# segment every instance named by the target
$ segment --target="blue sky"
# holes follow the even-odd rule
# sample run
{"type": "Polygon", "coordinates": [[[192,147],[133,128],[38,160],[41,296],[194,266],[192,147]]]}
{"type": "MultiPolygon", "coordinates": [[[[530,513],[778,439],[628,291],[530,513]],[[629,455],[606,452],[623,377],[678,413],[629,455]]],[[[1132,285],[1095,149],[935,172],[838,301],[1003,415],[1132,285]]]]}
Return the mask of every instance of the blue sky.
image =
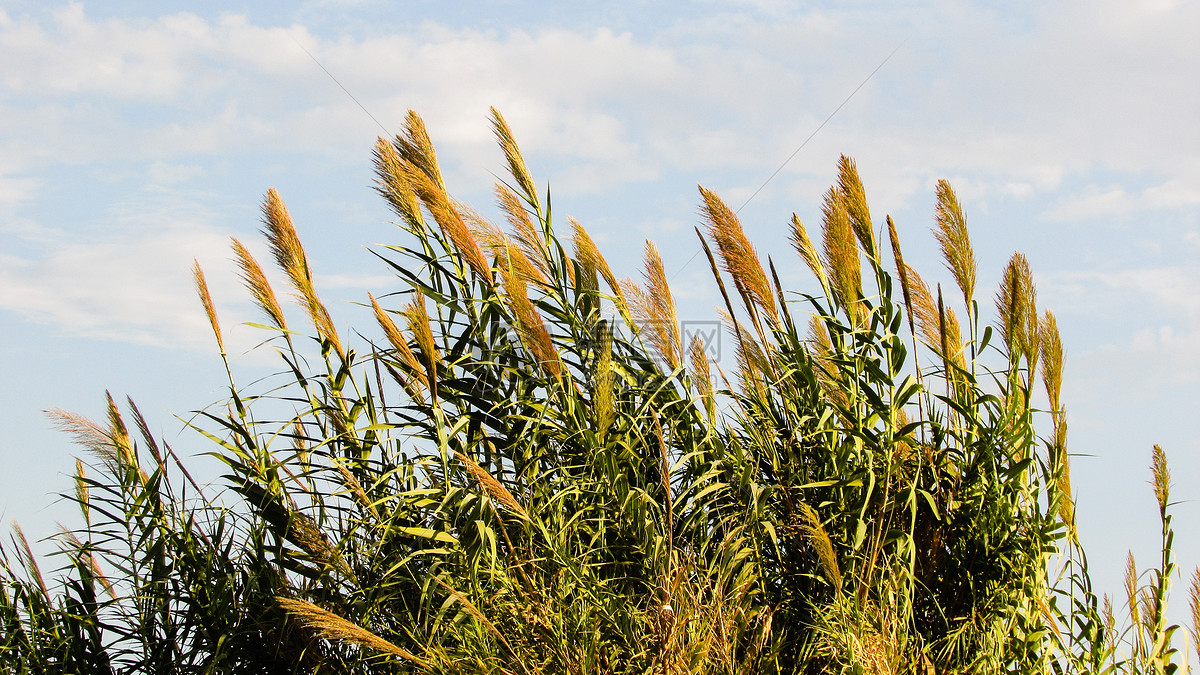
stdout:
{"type": "Polygon", "coordinates": [[[930,233],[936,179],[949,178],[964,205],[979,259],[982,307],[1013,249],[1027,253],[1038,281],[1040,305],[1056,311],[1067,349],[1065,390],[1082,533],[1106,589],[1116,590],[1127,547],[1152,562],[1157,529],[1147,467],[1153,442],[1166,448],[1176,477],[1178,547],[1185,570],[1200,561],[1196,476],[1200,466],[1200,440],[1192,431],[1200,402],[1200,53],[1194,37],[1200,5],[1169,0],[1042,3],[859,2],[842,4],[698,0],[684,3],[350,2],[189,4],[0,2],[0,342],[6,385],[0,395],[0,517],[21,520],[28,533],[48,533],[68,512],[52,503],[67,483],[76,451],[40,412],[56,406],[99,417],[105,390],[134,397],[161,433],[184,455],[209,450],[176,419],[221,398],[223,373],[188,275],[193,257],[204,264],[244,382],[270,367],[267,359],[249,352],[259,335],[238,323],[256,319],[228,263],[228,237],[256,240],[259,200],[268,186],[279,188],[309,249],[321,289],[343,325],[370,326],[358,302],[395,285],[365,247],[397,239],[387,211],[371,189],[370,148],[381,130],[303,51],[309,50],[390,131],[410,107],[426,118],[453,193],[488,213],[491,183],[503,167],[486,119],[491,104],[505,113],[538,180],[552,186],[555,211],[583,221],[622,275],[635,276],[643,239],[652,237],[662,250],[684,318],[712,319],[718,297],[704,265],[694,261],[699,183],[742,204],[891,51],[896,54],[741,212],[747,231],[794,289],[812,288],[784,237],[792,211],[813,227],[840,152],[857,159],[874,215],[893,214],[910,258],[929,280],[949,283],[930,233]]]}

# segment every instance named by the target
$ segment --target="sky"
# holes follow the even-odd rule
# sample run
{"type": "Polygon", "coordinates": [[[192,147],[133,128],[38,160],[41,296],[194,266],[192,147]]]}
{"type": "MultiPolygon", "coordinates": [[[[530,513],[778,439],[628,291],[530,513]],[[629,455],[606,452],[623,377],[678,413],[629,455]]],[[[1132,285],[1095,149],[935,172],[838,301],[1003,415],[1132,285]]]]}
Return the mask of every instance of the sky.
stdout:
{"type": "MultiPolygon", "coordinates": [[[[395,133],[409,108],[423,115],[454,196],[495,214],[490,188],[504,166],[487,121],[489,105],[504,113],[539,184],[551,186],[555,213],[580,219],[622,276],[638,276],[643,241],[651,237],[662,253],[684,320],[712,320],[719,298],[692,231],[700,222],[698,183],[734,204],[759,251],[775,260],[786,287],[811,290],[813,283],[785,241],[791,213],[817,229],[821,202],[841,153],[856,159],[874,216],[893,215],[910,261],[931,282],[951,284],[931,233],[936,180],[949,179],[965,210],[980,268],[979,301],[988,318],[999,273],[1015,249],[1026,253],[1036,276],[1039,306],[1055,311],[1066,349],[1064,388],[1080,532],[1102,591],[1118,593],[1127,548],[1146,565],[1157,559],[1158,528],[1148,466],[1153,443],[1164,446],[1174,474],[1176,551],[1186,575],[1200,560],[1200,490],[1190,478],[1200,472],[1200,265],[1200,4],[1182,1],[793,3],[779,0],[571,3],[327,1],[187,4],[0,2],[0,379],[0,518],[19,521],[33,539],[72,515],[54,496],[68,489],[77,450],[42,412],[57,407],[101,418],[105,391],[135,399],[157,432],[185,456],[211,449],[183,421],[223,396],[224,371],[189,275],[193,258],[205,268],[238,375],[245,382],[274,368],[259,350],[255,311],[236,280],[227,242],[237,236],[261,254],[259,204],[268,187],[279,189],[309,250],[319,289],[340,324],[369,332],[371,320],[358,302],[401,287],[370,251],[401,238],[373,184],[370,150],[378,135],[395,133]]],[[[1176,581],[1175,608],[1185,605],[1186,578],[1176,581]]]]}

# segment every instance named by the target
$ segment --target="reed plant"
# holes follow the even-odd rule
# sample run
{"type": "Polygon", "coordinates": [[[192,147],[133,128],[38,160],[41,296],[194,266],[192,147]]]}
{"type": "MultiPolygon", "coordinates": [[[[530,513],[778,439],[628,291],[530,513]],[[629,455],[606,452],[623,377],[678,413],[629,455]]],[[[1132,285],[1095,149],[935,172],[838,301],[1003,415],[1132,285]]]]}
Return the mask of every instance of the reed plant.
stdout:
{"type": "MultiPolygon", "coordinates": [[[[721,315],[737,351],[732,364],[713,363],[700,339],[684,340],[660,253],[647,241],[643,281],[619,280],[581,223],[562,238],[503,117],[493,109],[492,123],[509,176],[495,186],[503,228],[450,196],[423,120],[410,112],[401,134],[374,147],[377,188],[397,216],[401,241],[374,252],[405,290],[365,300],[376,318],[378,341],[345,342],[318,293],[304,247],[279,193],[267,192],[262,231],[303,315],[305,329],[290,323],[259,262],[235,239],[234,256],[282,368],[267,385],[240,386],[226,357],[221,323],[199,266],[194,280],[229,376],[229,396],[191,421],[223,471],[223,492],[199,486],[174,450],[154,438],[132,401],[125,413],[110,396],[105,423],[56,412],[57,422],[89,451],[67,498],[79,505],[82,520],[59,536],[63,562],[53,579],[43,574],[20,529],[0,552],[0,667],[9,672],[517,673],[1173,673],[1186,662],[1165,611],[1174,564],[1166,456],[1156,447],[1152,464],[1163,537],[1158,566],[1141,571],[1130,557],[1126,621],[1118,628],[1111,600],[1096,596],[1076,528],[1061,386],[1064,359],[1055,317],[1039,310],[1029,262],[1014,254],[995,297],[995,326],[985,322],[976,293],[976,262],[961,204],[948,182],[938,182],[934,232],[956,289],[946,296],[905,263],[895,223],[872,218],[855,164],[842,158],[814,237],[794,214],[790,240],[814,279],[808,292],[784,292],[772,258],[762,261],[732,209],[713,191],[700,188],[703,226],[696,231],[722,299],[721,315]]],[[[1193,638],[1200,630],[1200,570],[1192,586],[1193,638]]]]}

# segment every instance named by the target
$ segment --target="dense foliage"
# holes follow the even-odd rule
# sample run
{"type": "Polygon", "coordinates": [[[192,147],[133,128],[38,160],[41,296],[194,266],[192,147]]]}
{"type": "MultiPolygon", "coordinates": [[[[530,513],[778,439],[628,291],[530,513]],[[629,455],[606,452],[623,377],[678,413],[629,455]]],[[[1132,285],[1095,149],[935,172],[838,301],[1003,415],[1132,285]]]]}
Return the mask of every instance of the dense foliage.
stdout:
{"type": "MultiPolygon", "coordinates": [[[[225,469],[224,492],[197,484],[172,449],[154,439],[132,401],[126,414],[111,400],[104,425],[63,412],[56,419],[92,453],[75,478],[82,523],[59,537],[67,564],[56,581],[45,578],[19,529],[2,559],[0,667],[9,672],[491,673],[933,673],[1172,672],[1180,661],[1164,611],[1173,571],[1166,462],[1156,447],[1153,481],[1163,520],[1163,559],[1146,573],[1130,562],[1127,626],[1117,629],[1109,603],[1093,594],[1074,526],[1061,387],[1062,349],[1053,314],[1038,312],[1029,264],[1016,253],[995,296],[996,326],[986,325],[975,291],[975,261],[961,208],[949,183],[937,184],[936,234],[959,293],[948,299],[905,264],[893,222],[872,220],[854,164],[844,157],[824,202],[819,247],[794,215],[790,227],[796,252],[816,278],[812,294],[784,292],[772,261],[764,267],[733,211],[702,187],[703,246],[725,305],[721,315],[737,354],[731,378],[711,358],[702,335],[683,336],[659,252],[647,242],[644,284],[618,280],[581,224],[573,222],[569,250],[552,226],[549,196],[540,197],[502,116],[493,116],[511,179],[495,188],[508,233],[449,196],[421,119],[410,113],[402,135],[375,147],[379,191],[396,212],[405,240],[378,253],[407,290],[370,301],[383,338],[359,354],[344,341],[314,289],[308,261],[283,202],[273,189],[264,200],[264,234],[314,333],[309,339],[290,324],[259,263],[235,240],[236,259],[283,365],[281,380],[245,389],[230,375],[230,397],[194,422],[225,469]]],[[[199,267],[196,282],[224,358],[222,332],[199,267]]]]}

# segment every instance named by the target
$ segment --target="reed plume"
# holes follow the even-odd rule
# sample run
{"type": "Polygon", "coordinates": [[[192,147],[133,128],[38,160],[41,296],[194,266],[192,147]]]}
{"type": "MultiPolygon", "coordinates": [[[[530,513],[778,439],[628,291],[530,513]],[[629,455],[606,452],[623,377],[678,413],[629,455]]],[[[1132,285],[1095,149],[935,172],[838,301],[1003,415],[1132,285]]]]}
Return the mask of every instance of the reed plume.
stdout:
{"type": "Polygon", "coordinates": [[[910,331],[913,335],[917,334],[914,325],[914,310],[910,280],[908,274],[909,269],[904,261],[895,225],[890,215],[886,219],[891,246],[896,266],[897,274],[901,283],[902,294],[906,310],[907,319],[910,331]]]}
{"type": "Polygon", "coordinates": [[[576,219],[569,218],[573,233],[572,240],[576,259],[587,268],[595,269],[602,276],[612,292],[619,311],[626,317],[630,317],[630,307],[623,291],[623,286],[613,273],[607,262],[586,230],[576,219]]]}
{"type": "Polygon", "coordinates": [[[424,358],[424,366],[426,370],[425,385],[432,397],[437,398],[438,365],[442,362],[441,355],[435,343],[430,323],[430,319],[425,309],[425,296],[418,292],[403,310],[409,332],[413,337],[424,358]]]}
{"type": "Polygon", "coordinates": [[[799,530],[809,542],[817,556],[823,574],[827,582],[836,590],[840,591],[842,582],[841,573],[832,541],[815,510],[808,504],[804,502],[799,502],[799,530]]]}
{"type": "Polygon", "coordinates": [[[831,283],[838,297],[857,328],[864,316],[860,305],[861,293],[861,262],[850,215],[848,211],[844,194],[837,187],[831,187],[825,195],[823,205],[823,244],[825,263],[830,272],[831,283]]]}
{"type": "Polygon", "coordinates": [[[626,283],[625,290],[635,316],[644,322],[644,329],[648,329],[648,337],[651,344],[666,361],[671,370],[679,368],[682,360],[682,346],[675,306],[667,280],[661,257],[653,243],[647,240],[645,247],[645,289],[631,282],[626,283]]]}
{"type": "Polygon", "coordinates": [[[274,326],[283,331],[287,331],[287,323],[281,306],[262,268],[249,251],[237,238],[231,238],[231,245],[235,254],[240,276],[244,285],[250,292],[256,304],[274,326]]]}
{"type": "Polygon", "coordinates": [[[526,201],[537,208],[538,200],[534,183],[509,127],[502,115],[495,107],[490,108],[493,124],[493,131],[504,153],[509,171],[526,201]]]}
{"type": "Polygon", "coordinates": [[[935,300],[925,283],[914,269],[905,265],[906,275],[909,280],[911,295],[912,311],[916,316],[918,329],[925,343],[944,357],[947,361],[961,368],[965,367],[960,324],[952,308],[944,307],[940,301],[935,300]]]}
{"type": "Polygon", "coordinates": [[[421,117],[414,110],[409,110],[403,125],[402,133],[395,138],[394,143],[402,159],[411,167],[416,169],[429,180],[435,190],[445,194],[445,185],[441,174],[434,147],[421,117]]]}
{"type": "Polygon", "coordinates": [[[456,457],[462,462],[468,473],[485,492],[495,501],[523,518],[528,519],[529,515],[507,488],[468,456],[459,451],[455,451],[456,457]]]}
{"type": "Polygon", "coordinates": [[[1035,371],[1039,355],[1038,317],[1036,306],[1036,292],[1030,267],[1027,258],[1021,253],[1015,252],[1006,266],[995,302],[1000,318],[1000,328],[1001,334],[1010,352],[1017,352],[1026,358],[1031,373],[1035,371]]]}
{"type": "Polygon", "coordinates": [[[425,223],[421,211],[421,202],[406,177],[404,162],[393,143],[381,137],[377,141],[374,151],[374,160],[376,179],[376,190],[408,225],[413,232],[425,232],[425,223]]]}
{"type": "Polygon", "coordinates": [[[791,221],[790,238],[796,251],[819,282],[823,290],[828,294],[830,287],[825,265],[816,247],[809,236],[806,229],[801,222],[797,214],[793,213],[791,221]]]}
{"type": "Polygon", "coordinates": [[[540,365],[550,374],[556,377],[562,374],[562,365],[552,339],[540,315],[529,298],[526,283],[511,265],[500,264],[499,269],[508,302],[516,322],[516,327],[524,345],[535,357],[540,365]]]}
{"type": "Polygon", "coordinates": [[[551,276],[551,270],[546,254],[544,240],[516,193],[504,184],[496,183],[495,192],[500,206],[512,228],[514,238],[524,255],[537,271],[536,279],[544,285],[551,276]]]}
{"type": "Polygon", "coordinates": [[[758,323],[756,307],[765,314],[773,326],[778,325],[778,317],[773,294],[757,253],[747,237],[737,216],[716,194],[700,186],[699,189],[704,202],[703,215],[708,222],[708,231],[715,241],[725,269],[731,276],[749,314],[757,327],[758,323]]]}
{"type": "Polygon", "coordinates": [[[209,292],[205,277],[198,260],[194,260],[192,269],[195,288],[202,302],[207,317],[209,321],[222,356],[226,354],[221,331],[211,296],[209,292]]]}
{"type": "Polygon", "coordinates": [[[715,410],[715,394],[711,368],[704,340],[698,335],[693,335],[689,345],[690,372],[694,389],[700,398],[709,417],[713,417],[715,410]]]}
{"type": "Polygon", "coordinates": [[[491,283],[490,269],[480,246],[464,219],[461,213],[440,184],[418,165],[406,160],[402,163],[403,178],[416,194],[432,216],[443,234],[466,263],[484,283],[491,283]]]}
{"type": "Polygon", "coordinates": [[[843,198],[845,207],[855,234],[862,247],[868,256],[873,258],[877,257],[877,248],[871,219],[863,185],[860,178],[854,161],[842,154],[838,163],[838,190],[843,198]]]}
{"type": "Polygon", "coordinates": [[[937,200],[935,215],[937,226],[934,232],[947,267],[952,274],[962,294],[969,316],[972,311],[972,304],[976,279],[977,264],[970,241],[965,218],[956,196],[949,182],[943,179],[938,181],[936,190],[937,200]]]}
{"type": "Polygon", "coordinates": [[[1194,568],[1189,589],[1189,604],[1191,624],[1188,628],[1197,659],[1200,661],[1200,566],[1194,568]]]}
{"type": "Polygon", "coordinates": [[[594,371],[593,388],[593,398],[597,420],[599,427],[598,432],[602,444],[615,418],[615,394],[614,387],[615,381],[612,348],[612,336],[611,329],[606,325],[601,325],[599,332],[599,341],[594,371]]]}
{"type": "Polygon", "coordinates": [[[303,625],[325,639],[348,642],[375,651],[397,656],[420,667],[427,667],[426,662],[412,653],[390,642],[361,626],[306,601],[276,596],[275,601],[290,615],[303,625]]]}
{"type": "Polygon", "coordinates": [[[263,205],[264,233],[277,264],[286,274],[296,292],[299,303],[306,311],[313,325],[322,339],[329,342],[336,352],[344,358],[345,353],[335,327],[327,310],[316,293],[308,260],[289,214],[278,192],[272,187],[267,193],[263,205]]]}
{"type": "Polygon", "coordinates": [[[373,295],[368,294],[376,320],[392,348],[395,356],[405,369],[405,374],[409,379],[409,384],[404,385],[407,391],[415,399],[422,400],[421,389],[428,390],[429,384],[428,373],[410,347],[406,338],[387,312],[381,307],[373,295]]]}

